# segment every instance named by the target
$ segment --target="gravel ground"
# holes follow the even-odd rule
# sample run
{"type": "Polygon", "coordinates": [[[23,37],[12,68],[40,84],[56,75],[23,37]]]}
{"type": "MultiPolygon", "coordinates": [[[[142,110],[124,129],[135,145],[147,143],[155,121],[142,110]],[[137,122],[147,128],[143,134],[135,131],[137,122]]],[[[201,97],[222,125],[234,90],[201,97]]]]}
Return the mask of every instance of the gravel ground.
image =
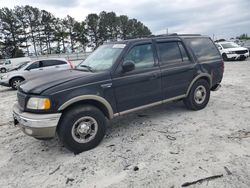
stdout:
{"type": "Polygon", "coordinates": [[[226,62],[222,88],[216,92],[212,92],[210,101],[206,109],[196,112],[187,110],[181,102],[160,106],[115,119],[108,128],[107,135],[101,144],[95,149],[76,155],[68,151],[55,139],[48,141],[40,141],[25,135],[17,128],[13,126],[12,117],[12,106],[16,100],[16,92],[0,86],[0,96],[1,100],[0,107],[1,114],[0,125],[0,187],[33,187],[85,187],[89,188],[118,187],[169,187],[173,188],[180,187],[185,183],[216,175],[224,175],[219,178],[195,184],[188,187],[250,188],[250,182],[250,64],[250,60],[242,62],[226,62]]]}

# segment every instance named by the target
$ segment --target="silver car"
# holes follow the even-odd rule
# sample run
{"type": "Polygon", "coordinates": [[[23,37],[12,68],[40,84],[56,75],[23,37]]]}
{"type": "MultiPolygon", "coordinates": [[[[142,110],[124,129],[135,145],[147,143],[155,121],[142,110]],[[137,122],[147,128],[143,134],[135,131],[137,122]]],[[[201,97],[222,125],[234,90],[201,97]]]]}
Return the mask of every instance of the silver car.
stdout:
{"type": "Polygon", "coordinates": [[[27,62],[21,64],[16,68],[12,70],[1,76],[0,77],[0,85],[2,85],[7,87],[11,87],[16,90],[18,85],[25,80],[29,80],[33,78],[41,76],[48,72],[51,72],[61,70],[74,68],[73,67],[71,63],[65,59],[59,58],[55,59],[46,59],[27,62]]]}

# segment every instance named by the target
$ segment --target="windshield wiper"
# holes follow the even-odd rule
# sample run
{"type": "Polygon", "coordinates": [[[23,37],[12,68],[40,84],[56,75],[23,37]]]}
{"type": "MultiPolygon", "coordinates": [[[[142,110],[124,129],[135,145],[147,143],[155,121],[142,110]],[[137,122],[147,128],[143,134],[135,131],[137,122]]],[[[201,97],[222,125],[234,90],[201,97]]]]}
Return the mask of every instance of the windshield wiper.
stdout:
{"type": "Polygon", "coordinates": [[[81,65],[78,67],[81,67],[85,68],[90,72],[94,72],[92,68],[93,67],[91,67],[87,65],[81,65]]]}

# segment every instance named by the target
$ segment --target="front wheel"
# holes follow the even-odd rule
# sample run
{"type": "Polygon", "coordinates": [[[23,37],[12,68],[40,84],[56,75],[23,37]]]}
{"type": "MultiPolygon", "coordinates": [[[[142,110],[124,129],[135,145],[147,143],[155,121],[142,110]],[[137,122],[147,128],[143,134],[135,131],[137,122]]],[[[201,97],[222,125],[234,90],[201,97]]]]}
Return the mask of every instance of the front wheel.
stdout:
{"type": "Polygon", "coordinates": [[[78,153],[89,150],[97,146],[102,140],[105,135],[106,129],[107,120],[103,113],[97,108],[93,106],[87,105],[82,106],[77,106],[65,111],[61,120],[60,121],[59,126],[57,131],[59,138],[64,146],[68,149],[72,151],[77,154],[78,153]]]}
{"type": "Polygon", "coordinates": [[[0,71],[1,73],[5,73],[7,71],[6,68],[1,68],[0,71]]]}
{"type": "Polygon", "coordinates": [[[18,78],[13,78],[10,83],[10,85],[15,91],[17,88],[21,83],[22,82],[25,80],[22,78],[16,77],[18,78]]]}
{"type": "Polygon", "coordinates": [[[210,95],[210,88],[208,82],[205,80],[201,79],[201,80],[196,81],[191,88],[191,89],[188,95],[184,100],[184,103],[188,109],[195,110],[200,110],[204,108],[205,108],[209,101],[210,95]]]}

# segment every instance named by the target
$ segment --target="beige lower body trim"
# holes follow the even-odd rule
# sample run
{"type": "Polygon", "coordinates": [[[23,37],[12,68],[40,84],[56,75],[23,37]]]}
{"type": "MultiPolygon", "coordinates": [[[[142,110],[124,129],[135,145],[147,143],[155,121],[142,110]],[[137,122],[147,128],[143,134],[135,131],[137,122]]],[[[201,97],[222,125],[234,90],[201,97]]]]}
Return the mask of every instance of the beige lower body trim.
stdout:
{"type": "Polygon", "coordinates": [[[170,102],[177,100],[182,99],[186,97],[186,95],[181,95],[176,97],[175,97],[163,100],[164,101],[160,101],[145,105],[134,108],[129,110],[123,111],[119,113],[114,114],[114,118],[115,117],[127,114],[133,112],[144,109],[148,108],[162,104],[170,102]]]}

